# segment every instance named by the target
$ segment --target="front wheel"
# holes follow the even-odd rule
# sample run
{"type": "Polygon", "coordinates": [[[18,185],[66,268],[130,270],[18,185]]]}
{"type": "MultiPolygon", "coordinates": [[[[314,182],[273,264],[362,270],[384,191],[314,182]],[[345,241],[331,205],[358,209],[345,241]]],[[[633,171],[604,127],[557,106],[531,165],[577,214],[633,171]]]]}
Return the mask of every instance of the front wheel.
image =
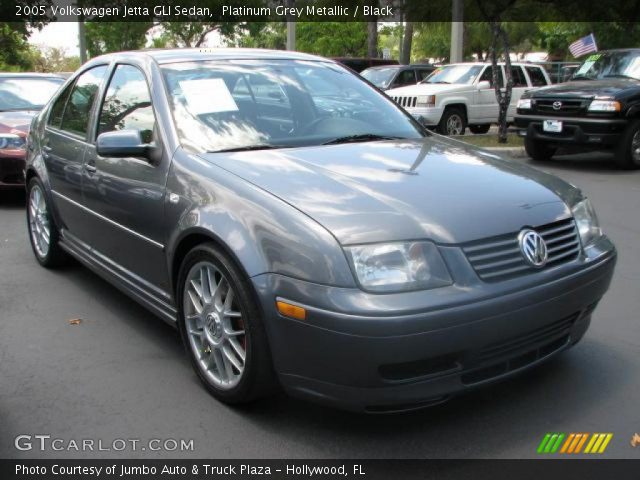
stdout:
{"type": "Polygon", "coordinates": [[[640,168],[640,120],[634,120],[627,128],[623,135],[620,143],[615,153],[615,158],[616,162],[621,168],[628,169],[636,169],[640,168]]]}
{"type": "Polygon", "coordinates": [[[525,139],[525,150],[529,157],[530,157],[535,161],[546,161],[550,160],[555,153],[557,148],[552,147],[545,143],[540,141],[534,140],[527,136],[525,139]]]}
{"type": "Polygon", "coordinates": [[[55,267],[64,263],[67,258],[65,252],[59,247],[59,233],[54,222],[42,182],[38,178],[34,177],[29,181],[27,189],[28,193],[27,216],[27,220],[30,240],[33,252],[38,262],[43,266],[47,268],[55,267]]]}
{"type": "Polygon", "coordinates": [[[463,111],[459,108],[447,108],[444,112],[437,128],[438,132],[443,135],[464,135],[466,127],[466,118],[463,111]]]}
{"type": "Polygon", "coordinates": [[[225,403],[234,404],[246,403],[266,395],[273,390],[275,383],[270,353],[260,311],[254,299],[248,282],[228,256],[212,244],[204,244],[196,247],[187,254],[180,271],[179,280],[179,302],[180,307],[179,328],[192,364],[201,381],[214,396],[225,403]]]}

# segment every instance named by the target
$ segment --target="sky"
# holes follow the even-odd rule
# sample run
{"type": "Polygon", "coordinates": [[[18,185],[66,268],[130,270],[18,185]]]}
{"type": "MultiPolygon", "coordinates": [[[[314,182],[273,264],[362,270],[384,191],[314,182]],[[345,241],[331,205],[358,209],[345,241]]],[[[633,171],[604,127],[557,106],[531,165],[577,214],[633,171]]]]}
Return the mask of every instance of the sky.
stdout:
{"type": "MultiPolygon", "coordinates": [[[[39,48],[48,47],[61,48],[65,50],[66,54],[70,56],[79,56],[78,37],[78,24],[74,22],[51,22],[44,27],[41,31],[34,30],[30,36],[28,42],[39,48]]],[[[204,47],[214,47],[222,45],[220,36],[217,32],[213,32],[206,37],[204,47]]]]}

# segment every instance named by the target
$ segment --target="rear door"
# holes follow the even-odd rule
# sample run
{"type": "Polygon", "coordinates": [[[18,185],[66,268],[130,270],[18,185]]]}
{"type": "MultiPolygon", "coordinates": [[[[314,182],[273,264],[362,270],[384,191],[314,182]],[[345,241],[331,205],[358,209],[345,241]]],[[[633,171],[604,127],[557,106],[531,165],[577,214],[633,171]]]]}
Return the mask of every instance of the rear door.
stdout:
{"type": "Polygon", "coordinates": [[[83,234],[87,213],[82,207],[82,193],[81,186],[84,154],[87,146],[87,135],[91,119],[94,114],[94,105],[108,68],[106,64],[91,68],[83,73],[57,97],[50,111],[43,139],[43,156],[48,172],[53,198],[65,229],[82,239],[86,240],[83,234]]]}
{"type": "Polygon", "coordinates": [[[88,224],[90,243],[102,260],[130,281],[147,290],[162,294],[168,289],[166,263],[164,252],[164,210],[165,188],[170,159],[159,135],[151,96],[146,76],[139,67],[128,64],[116,64],[112,72],[97,114],[97,126],[91,134],[91,141],[86,150],[85,173],[83,188],[86,206],[95,213],[88,224]],[[121,158],[101,157],[96,150],[96,138],[103,133],[121,130],[135,130],[139,132],[144,143],[157,146],[159,152],[164,152],[154,161],[136,157],[121,158]]]}

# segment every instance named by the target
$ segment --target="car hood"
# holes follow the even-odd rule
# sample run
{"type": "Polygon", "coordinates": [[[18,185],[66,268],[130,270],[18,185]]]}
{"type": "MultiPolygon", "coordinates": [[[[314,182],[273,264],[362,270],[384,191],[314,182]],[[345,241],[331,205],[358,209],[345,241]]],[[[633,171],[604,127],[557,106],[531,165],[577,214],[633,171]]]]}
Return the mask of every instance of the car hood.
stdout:
{"type": "Polygon", "coordinates": [[[422,83],[409,86],[386,90],[385,93],[390,96],[406,96],[427,95],[431,95],[441,93],[464,91],[470,90],[471,86],[466,84],[436,84],[422,83]]]}
{"type": "Polygon", "coordinates": [[[423,238],[442,243],[459,243],[516,231],[523,227],[546,224],[571,215],[562,199],[580,194],[578,190],[558,178],[468,146],[464,143],[432,136],[424,139],[373,142],[263,151],[201,154],[203,158],[239,176],[276,196],[317,221],[327,229],[343,244],[391,241],[423,238]]]}
{"type": "Polygon", "coordinates": [[[550,97],[561,97],[572,96],[584,98],[592,98],[597,95],[600,96],[613,96],[629,88],[637,88],[640,84],[637,80],[627,79],[610,78],[603,80],[594,80],[572,81],[556,85],[539,88],[531,95],[535,98],[550,97]]]}
{"type": "Polygon", "coordinates": [[[36,111],[7,111],[5,112],[0,112],[0,133],[14,133],[24,135],[28,133],[31,121],[38,112],[36,111]]]}

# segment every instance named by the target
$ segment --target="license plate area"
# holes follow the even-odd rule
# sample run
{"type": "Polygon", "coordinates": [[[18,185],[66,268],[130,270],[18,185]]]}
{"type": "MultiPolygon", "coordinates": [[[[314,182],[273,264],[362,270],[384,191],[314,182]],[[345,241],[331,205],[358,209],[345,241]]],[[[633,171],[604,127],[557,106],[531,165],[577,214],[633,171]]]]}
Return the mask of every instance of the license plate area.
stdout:
{"type": "Polygon", "coordinates": [[[563,128],[563,124],[562,121],[554,120],[544,120],[543,123],[543,131],[545,132],[556,133],[561,133],[563,128]]]}

